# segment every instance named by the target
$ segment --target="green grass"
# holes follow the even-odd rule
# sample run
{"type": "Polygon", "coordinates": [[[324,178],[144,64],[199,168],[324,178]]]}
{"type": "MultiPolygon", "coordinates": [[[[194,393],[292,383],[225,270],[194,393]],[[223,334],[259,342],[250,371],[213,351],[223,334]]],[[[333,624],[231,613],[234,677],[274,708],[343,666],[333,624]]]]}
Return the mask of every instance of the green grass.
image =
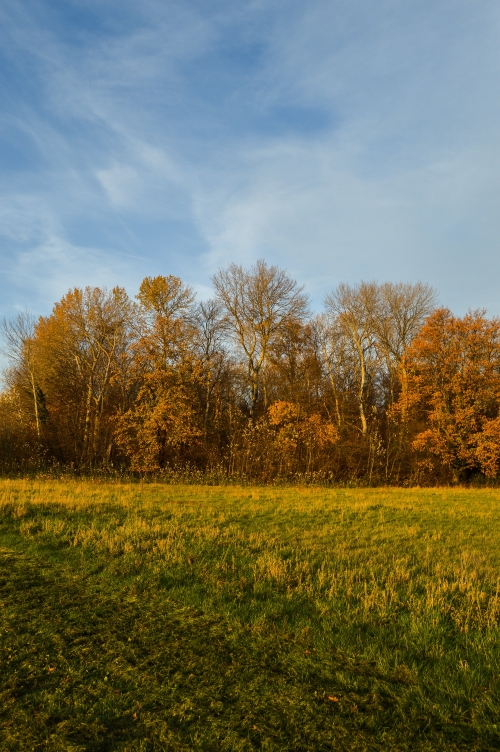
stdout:
{"type": "Polygon", "coordinates": [[[78,482],[0,481],[0,750],[424,750],[500,750],[500,492],[493,490],[397,489],[347,490],[175,486],[78,482]]]}

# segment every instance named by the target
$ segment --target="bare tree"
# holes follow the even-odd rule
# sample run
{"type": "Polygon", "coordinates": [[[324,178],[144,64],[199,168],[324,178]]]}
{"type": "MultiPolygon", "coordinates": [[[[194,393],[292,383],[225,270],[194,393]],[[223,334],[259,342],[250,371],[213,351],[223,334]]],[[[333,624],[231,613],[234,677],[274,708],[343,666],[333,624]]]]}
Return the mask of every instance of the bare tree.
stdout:
{"type": "Polygon", "coordinates": [[[30,311],[22,311],[17,314],[15,318],[8,320],[4,318],[1,323],[0,329],[4,344],[1,351],[10,359],[16,376],[15,380],[19,383],[24,383],[24,387],[32,396],[35,421],[38,439],[41,437],[40,403],[40,389],[37,379],[37,371],[34,347],[34,339],[36,319],[30,311]]]}
{"type": "Polygon", "coordinates": [[[394,283],[386,282],[378,287],[377,302],[372,314],[372,328],[376,338],[378,348],[382,351],[388,367],[391,383],[391,391],[396,369],[400,370],[402,391],[406,394],[407,382],[407,374],[403,356],[420,329],[424,320],[436,308],[437,296],[435,290],[429,285],[418,282],[413,284],[409,283],[394,283]]]}
{"type": "Polygon", "coordinates": [[[346,390],[346,372],[351,364],[352,360],[349,356],[349,343],[345,333],[335,318],[324,314],[318,314],[311,322],[312,334],[317,352],[327,376],[334,401],[335,409],[335,420],[338,428],[341,428],[343,420],[341,404],[343,394],[346,390]]]}
{"type": "Polygon", "coordinates": [[[228,326],[221,303],[213,298],[197,305],[192,316],[192,320],[195,327],[194,344],[196,352],[202,363],[202,378],[204,385],[204,439],[206,447],[213,392],[227,369],[227,355],[224,345],[224,340],[228,332],[228,326]]]}
{"type": "Polygon", "coordinates": [[[340,332],[348,338],[356,356],[358,372],[358,380],[357,399],[362,435],[366,434],[368,429],[366,403],[367,391],[371,374],[369,367],[374,350],[375,334],[373,322],[378,300],[378,286],[373,282],[362,282],[354,286],[342,283],[330,294],[325,299],[326,308],[340,332]]]}
{"type": "Polygon", "coordinates": [[[233,263],[226,269],[219,271],[212,279],[216,292],[216,296],[224,308],[229,328],[233,338],[246,361],[247,378],[250,389],[250,416],[254,420],[256,407],[259,396],[260,374],[268,355],[270,347],[280,331],[292,320],[302,321],[308,313],[308,299],[302,288],[282,270],[275,266],[269,266],[261,259],[249,270],[245,270],[239,265],[233,263]]]}

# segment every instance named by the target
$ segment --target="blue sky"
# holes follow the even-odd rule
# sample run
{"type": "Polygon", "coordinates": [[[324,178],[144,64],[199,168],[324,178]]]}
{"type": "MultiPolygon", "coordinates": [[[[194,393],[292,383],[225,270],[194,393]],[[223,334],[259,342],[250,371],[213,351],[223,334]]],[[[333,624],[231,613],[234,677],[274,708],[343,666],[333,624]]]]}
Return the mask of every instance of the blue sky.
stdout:
{"type": "Polygon", "coordinates": [[[437,287],[441,302],[461,315],[469,308],[486,307],[490,314],[500,314],[499,278],[500,268],[500,3],[496,0],[307,0],[210,0],[140,0],[2,0],[0,7],[0,188],[1,316],[26,307],[43,315],[72,286],[121,284],[133,295],[144,275],[177,274],[205,297],[210,295],[210,275],[232,260],[247,265],[261,257],[286,269],[305,286],[318,310],[324,295],[341,281],[378,280],[425,281],[437,287]]]}

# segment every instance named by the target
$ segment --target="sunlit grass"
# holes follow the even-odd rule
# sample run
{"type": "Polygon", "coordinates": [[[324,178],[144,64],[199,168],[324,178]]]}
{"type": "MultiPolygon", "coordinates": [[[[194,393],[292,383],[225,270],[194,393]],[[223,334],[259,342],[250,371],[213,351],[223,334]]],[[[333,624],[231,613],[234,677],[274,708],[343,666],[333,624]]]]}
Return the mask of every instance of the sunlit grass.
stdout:
{"type": "Polygon", "coordinates": [[[2,749],[226,749],[230,750],[405,749],[500,749],[500,493],[494,490],[398,489],[331,490],[308,488],[210,487],[42,481],[1,481],[0,486],[2,593],[1,672],[5,678],[0,703],[2,749]]]}

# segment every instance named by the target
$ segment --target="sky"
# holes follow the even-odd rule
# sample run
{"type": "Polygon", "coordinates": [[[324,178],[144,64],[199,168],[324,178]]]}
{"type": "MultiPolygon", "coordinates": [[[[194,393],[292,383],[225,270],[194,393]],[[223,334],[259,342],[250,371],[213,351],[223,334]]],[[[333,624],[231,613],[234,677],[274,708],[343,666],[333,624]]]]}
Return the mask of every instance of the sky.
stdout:
{"type": "Polygon", "coordinates": [[[426,282],[437,288],[440,302],[461,316],[469,309],[486,308],[490,315],[500,315],[500,2],[494,0],[241,0],[2,0],[0,11],[0,317],[27,308],[42,316],[72,287],[121,285],[133,296],[145,276],[177,274],[204,299],[211,295],[211,275],[232,261],[248,266],[260,258],[286,269],[310,293],[313,310],[320,310],[324,296],[341,282],[356,283],[360,280],[426,282]]]}

